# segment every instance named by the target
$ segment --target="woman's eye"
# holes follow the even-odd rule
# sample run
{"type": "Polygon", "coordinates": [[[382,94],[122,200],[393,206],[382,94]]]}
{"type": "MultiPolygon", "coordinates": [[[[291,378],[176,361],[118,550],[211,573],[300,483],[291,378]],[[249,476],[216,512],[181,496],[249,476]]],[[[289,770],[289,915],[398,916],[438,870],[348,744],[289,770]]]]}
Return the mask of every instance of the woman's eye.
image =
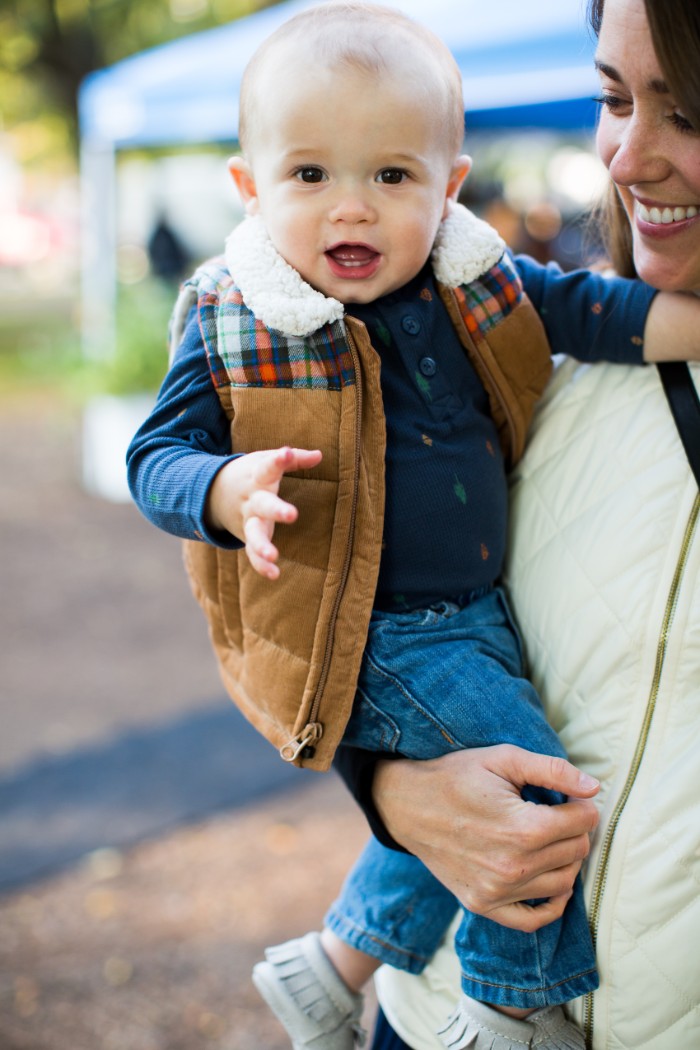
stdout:
{"type": "Polygon", "coordinates": [[[402,169],[391,168],[387,169],[384,169],[377,174],[377,181],[384,184],[394,185],[399,184],[406,178],[406,174],[402,169]]]}
{"type": "Polygon", "coordinates": [[[593,98],[593,102],[605,107],[610,112],[615,112],[623,108],[625,101],[617,96],[607,93],[600,94],[600,96],[593,98]]]}
{"type": "MultiPolygon", "coordinates": [[[[631,103],[624,99],[604,91],[600,96],[593,99],[593,101],[606,108],[608,112],[615,114],[621,114],[631,103]]],[[[679,110],[674,110],[666,116],[670,123],[679,131],[684,132],[697,133],[697,130],[685,116],[679,110]]]]}
{"type": "Polygon", "coordinates": [[[304,167],[299,169],[295,172],[295,176],[301,181],[307,183],[318,183],[324,180],[324,174],[321,168],[314,167],[304,167]]]}
{"type": "Polygon", "coordinates": [[[685,116],[680,111],[674,111],[670,118],[673,125],[679,130],[685,132],[696,132],[697,130],[685,116]]]}

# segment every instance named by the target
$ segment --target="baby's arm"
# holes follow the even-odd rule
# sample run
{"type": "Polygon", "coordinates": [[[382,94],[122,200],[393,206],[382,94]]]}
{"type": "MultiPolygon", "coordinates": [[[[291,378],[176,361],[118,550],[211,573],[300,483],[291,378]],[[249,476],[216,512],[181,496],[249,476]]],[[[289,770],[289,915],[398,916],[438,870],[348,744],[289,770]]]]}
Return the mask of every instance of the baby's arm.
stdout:
{"type": "Polygon", "coordinates": [[[205,517],[209,526],[216,530],[226,530],[244,543],[249,562],[257,572],[271,580],[279,578],[280,570],[276,563],[279,553],[271,541],[276,523],[294,523],[298,514],[296,507],[280,498],[278,494],[281,479],[286,472],[316,467],[322,458],[321,451],[284,447],[279,449],[252,452],[230,461],[219,470],[211,484],[205,509],[205,517]]]}
{"type": "Polygon", "coordinates": [[[700,299],[685,293],[658,292],[641,281],[606,276],[583,269],[565,273],[555,264],[544,266],[525,256],[517,256],[515,261],[526,291],[543,321],[553,353],[563,353],[584,361],[607,361],[629,364],[667,360],[698,360],[700,355],[700,299]]]}
{"type": "Polygon", "coordinates": [[[651,303],[644,332],[644,360],[648,362],[677,361],[700,361],[700,297],[690,293],[681,293],[659,292],[651,303]]]}
{"type": "MultiPolygon", "coordinates": [[[[275,499],[280,477],[286,470],[317,465],[321,453],[291,453],[291,461],[282,450],[246,455],[232,454],[230,426],[212,382],[196,315],[193,309],[188,319],[183,337],[150,416],[132,439],[127,455],[129,483],[134,500],[144,515],[159,528],[181,538],[202,540],[225,549],[238,549],[244,543],[257,559],[261,543],[269,544],[275,518],[265,521],[271,498],[275,499]],[[260,457],[277,457],[280,451],[283,459],[272,468],[278,475],[276,482],[269,472],[260,474],[260,457]],[[247,528],[235,500],[243,500],[246,505],[245,516],[260,519],[247,528]],[[261,496],[267,498],[267,511],[254,510],[261,496]],[[251,502],[252,490],[269,489],[251,502]],[[215,487],[216,495],[212,503],[211,493],[215,487]]],[[[278,520],[294,520],[296,513],[293,507],[290,519],[288,508],[278,520]]]]}

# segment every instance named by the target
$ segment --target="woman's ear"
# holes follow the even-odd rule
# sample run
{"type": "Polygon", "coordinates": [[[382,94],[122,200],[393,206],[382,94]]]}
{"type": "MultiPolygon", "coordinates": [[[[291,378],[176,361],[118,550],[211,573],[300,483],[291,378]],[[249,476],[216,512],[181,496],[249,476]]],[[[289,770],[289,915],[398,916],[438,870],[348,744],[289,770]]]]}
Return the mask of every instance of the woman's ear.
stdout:
{"type": "Polygon", "coordinates": [[[471,169],[472,159],[467,155],[460,155],[455,162],[452,168],[447,184],[445,206],[443,214],[444,219],[448,213],[449,201],[457,201],[461,187],[471,169]]]}
{"type": "Polygon", "coordinates": [[[241,201],[245,208],[247,214],[252,215],[257,214],[259,210],[259,204],[255,182],[250,165],[242,156],[238,155],[230,158],[228,162],[228,169],[238,191],[241,201]]]}

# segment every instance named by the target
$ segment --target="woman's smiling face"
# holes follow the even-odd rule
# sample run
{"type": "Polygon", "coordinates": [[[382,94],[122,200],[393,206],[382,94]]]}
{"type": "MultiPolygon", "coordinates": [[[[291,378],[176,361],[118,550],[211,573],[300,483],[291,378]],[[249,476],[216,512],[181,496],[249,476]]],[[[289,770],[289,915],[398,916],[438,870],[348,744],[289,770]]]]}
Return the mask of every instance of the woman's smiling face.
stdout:
{"type": "Polygon", "coordinates": [[[677,106],[667,86],[653,46],[643,0],[606,0],[596,56],[601,82],[602,109],[597,138],[598,150],[617,188],[632,228],[634,263],[640,278],[659,289],[700,291],[700,129],[694,129],[677,106]]]}

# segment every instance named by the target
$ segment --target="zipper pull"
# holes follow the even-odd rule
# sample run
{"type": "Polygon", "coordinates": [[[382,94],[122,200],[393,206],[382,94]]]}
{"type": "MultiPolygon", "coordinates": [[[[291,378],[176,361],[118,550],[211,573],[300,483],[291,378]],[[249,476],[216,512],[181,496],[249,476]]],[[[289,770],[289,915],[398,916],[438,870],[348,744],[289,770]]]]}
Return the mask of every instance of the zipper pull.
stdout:
{"type": "Polygon", "coordinates": [[[280,749],[279,753],[283,760],[290,763],[294,762],[299,757],[312,757],[315,749],[312,747],[321,737],[324,729],[320,723],[310,723],[305,726],[303,731],[294,737],[280,749]],[[309,753],[305,755],[302,754],[308,747],[309,753]]]}

